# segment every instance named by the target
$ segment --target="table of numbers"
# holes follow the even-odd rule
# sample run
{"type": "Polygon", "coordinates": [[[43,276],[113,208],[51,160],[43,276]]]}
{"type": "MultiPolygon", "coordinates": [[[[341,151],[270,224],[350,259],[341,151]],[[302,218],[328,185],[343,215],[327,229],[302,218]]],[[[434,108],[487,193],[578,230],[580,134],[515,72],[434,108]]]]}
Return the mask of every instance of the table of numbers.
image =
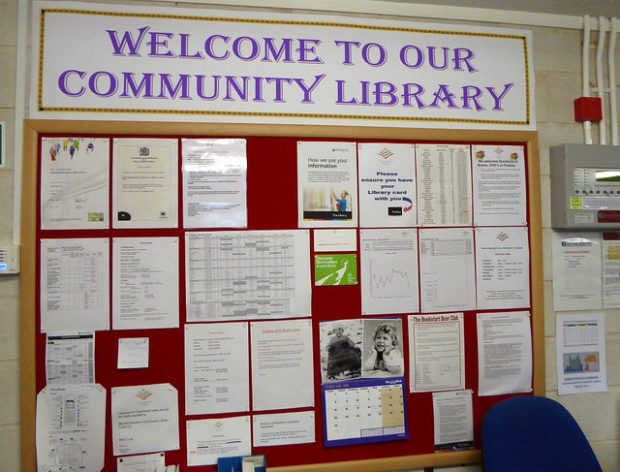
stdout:
{"type": "Polygon", "coordinates": [[[405,439],[407,435],[404,397],[404,389],[402,379],[372,379],[354,381],[338,384],[328,384],[323,387],[323,394],[326,440],[326,446],[405,439]]]}

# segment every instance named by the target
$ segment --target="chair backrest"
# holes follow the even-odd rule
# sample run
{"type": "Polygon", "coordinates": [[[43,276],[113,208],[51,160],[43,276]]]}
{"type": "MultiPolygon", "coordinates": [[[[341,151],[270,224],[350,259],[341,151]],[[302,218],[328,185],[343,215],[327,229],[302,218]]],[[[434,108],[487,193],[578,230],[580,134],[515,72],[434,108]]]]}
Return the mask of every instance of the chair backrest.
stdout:
{"type": "Polygon", "coordinates": [[[509,399],[494,405],[485,416],[482,431],[482,448],[484,472],[601,472],[601,467],[588,441],[572,415],[559,403],[546,397],[530,396],[522,396],[509,399]]]}

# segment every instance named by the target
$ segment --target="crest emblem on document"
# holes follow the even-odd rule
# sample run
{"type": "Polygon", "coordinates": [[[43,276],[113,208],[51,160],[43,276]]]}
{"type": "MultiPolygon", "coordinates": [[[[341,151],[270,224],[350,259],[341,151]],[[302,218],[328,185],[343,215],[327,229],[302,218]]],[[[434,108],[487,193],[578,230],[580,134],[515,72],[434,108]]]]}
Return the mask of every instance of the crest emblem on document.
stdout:
{"type": "Polygon", "coordinates": [[[510,237],[506,234],[507,233],[502,232],[501,232],[495,237],[502,242],[503,242],[510,237]]]}
{"type": "Polygon", "coordinates": [[[378,154],[381,158],[386,159],[387,159],[394,155],[394,154],[391,150],[387,148],[383,148],[378,154]]]}
{"type": "Polygon", "coordinates": [[[136,394],[136,397],[144,401],[145,400],[152,396],[152,392],[149,391],[143,388],[136,394]]]}

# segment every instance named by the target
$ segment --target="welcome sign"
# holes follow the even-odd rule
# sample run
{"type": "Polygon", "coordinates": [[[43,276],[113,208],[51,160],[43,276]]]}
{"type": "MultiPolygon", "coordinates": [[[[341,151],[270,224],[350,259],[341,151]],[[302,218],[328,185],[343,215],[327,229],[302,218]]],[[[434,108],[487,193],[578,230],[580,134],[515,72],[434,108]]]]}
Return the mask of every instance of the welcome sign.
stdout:
{"type": "Polygon", "coordinates": [[[530,55],[532,38],[528,31],[403,22],[387,22],[371,19],[187,9],[168,9],[52,2],[41,2],[34,5],[33,45],[37,47],[34,55],[31,118],[245,122],[262,123],[534,130],[535,124],[533,105],[534,88],[530,55]]]}

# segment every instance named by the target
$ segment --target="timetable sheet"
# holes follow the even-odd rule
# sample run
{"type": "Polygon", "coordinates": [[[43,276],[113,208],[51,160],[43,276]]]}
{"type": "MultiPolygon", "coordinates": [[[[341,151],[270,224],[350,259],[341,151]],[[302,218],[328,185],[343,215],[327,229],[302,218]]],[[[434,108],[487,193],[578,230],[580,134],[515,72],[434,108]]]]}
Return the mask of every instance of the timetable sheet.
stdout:
{"type": "Polygon", "coordinates": [[[311,296],[310,285],[309,230],[291,231],[264,231],[186,232],[187,321],[209,321],[242,320],[309,316],[311,296]]]}
{"type": "Polygon", "coordinates": [[[41,331],[47,333],[76,331],[83,332],[109,329],[109,240],[105,238],[75,239],[41,239],[41,287],[40,291],[41,331]]]}

